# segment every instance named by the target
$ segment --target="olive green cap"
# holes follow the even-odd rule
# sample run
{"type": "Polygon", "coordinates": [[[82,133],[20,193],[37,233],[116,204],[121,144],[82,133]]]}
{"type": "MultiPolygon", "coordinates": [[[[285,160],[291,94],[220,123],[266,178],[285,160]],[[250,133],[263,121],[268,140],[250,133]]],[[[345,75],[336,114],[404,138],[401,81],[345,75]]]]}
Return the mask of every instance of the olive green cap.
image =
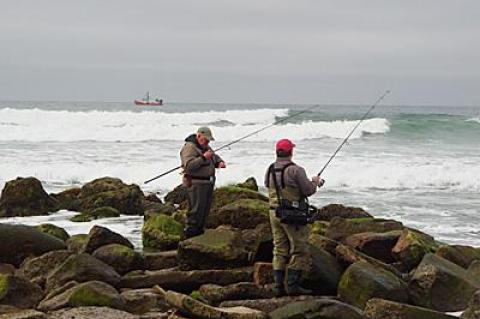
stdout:
{"type": "Polygon", "coordinates": [[[200,127],[197,131],[197,133],[200,133],[204,135],[209,141],[213,141],[216,139],[214,139],[211,131],[210,128],[205,126],[206,127],[200,127]]]}

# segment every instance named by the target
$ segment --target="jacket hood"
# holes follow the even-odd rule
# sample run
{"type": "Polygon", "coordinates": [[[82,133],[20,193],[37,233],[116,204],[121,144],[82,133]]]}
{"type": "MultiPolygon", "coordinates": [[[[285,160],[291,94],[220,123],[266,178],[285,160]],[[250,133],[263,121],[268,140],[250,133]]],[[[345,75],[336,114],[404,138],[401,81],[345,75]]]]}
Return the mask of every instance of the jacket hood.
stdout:
{"type": "Polygon", "coordinates": [[[195,144],[198,145],[197,139],[196,138],[196,134],[193,134],[189,135],[186,139],[185,137],[185,142],[190,142],[195,144]]]}

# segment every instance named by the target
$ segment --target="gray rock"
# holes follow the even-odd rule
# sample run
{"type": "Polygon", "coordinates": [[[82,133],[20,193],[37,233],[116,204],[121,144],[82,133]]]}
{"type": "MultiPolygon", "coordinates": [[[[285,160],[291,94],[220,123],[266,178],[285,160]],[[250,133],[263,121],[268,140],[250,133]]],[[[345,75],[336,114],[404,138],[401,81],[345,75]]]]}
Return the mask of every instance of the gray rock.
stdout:
{"type": "Polygon", "coordinates": [[[0,303],[5,305],[9,305],[15,307],[23,309],[35,308],[38,303],[41,299],[43,295],[43,290],[36,284],[29,282],[26,278],[10,275],[0,275],[0,303]]]}
{"type": "Polygon", "coordinates": [[[317,300],[313,300],[301,301],[288,304],[269,313],[269,317],[272,319],[308,319],[312,318],[333,319],[361,319],[363,318],[361,310],[345,303],[331,299],[319,299],[317,300]]]}
{"type": "Polygon", "coordinates": [[[55,268],[62,264],[72,253],[66,250],[59,250],[50,252],[49,252],[38,257],[27,259],[23,262],[18,271],[18,274],[39,285],[42,287],[45,285],[46,279],[51,272],[55,270],[55,268]]]}
{"type": "Polygon", "coordinates": [[[90,319],[94,318],[111,319],[139,319],[139,317],[124,311],[113,309],[106,307],[76,307],[78,308],[64,309],[59,310],[49,313],[49,319],[90,319]]]}
{"type": "Polygon", "coordinates": [[[116,244],[123,245],[132,249],[134,248],[133,244],[127,239],[121,235],[112,231],[107,228],[99,226],[94,226],[90,231],[86,240],[85,245],[82,252],[92,253],[99,248],[106,245],[112,244],[116,244]]]}
{"type": "Polygon", "coordinates": [[[374,298],[369,300],[365,309],[364,314],[366,319],[393,319],[391,318],[400,319],[453,319],[458,317],[451,316],[446,314],[428,309],[395,302],[374,298]]]}

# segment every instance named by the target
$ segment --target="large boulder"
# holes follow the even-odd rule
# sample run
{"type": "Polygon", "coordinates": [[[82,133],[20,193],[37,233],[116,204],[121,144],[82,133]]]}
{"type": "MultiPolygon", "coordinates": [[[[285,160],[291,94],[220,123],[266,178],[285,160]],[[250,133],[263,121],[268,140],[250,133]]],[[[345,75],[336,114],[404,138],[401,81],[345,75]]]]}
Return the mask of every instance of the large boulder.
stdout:
{"type": "Polygon", "coordinates": [[[253,262],[264,261],[271,262],[273,258],[273,238],[270,223],[264,223],[258,225],[252,229],[245,229],[241,231],[242,240],[249,255],[249,260],[253,262]]]}
{"type": "Polygon", "coordinates": [[[69,220],[73,222],[90,222],[90,221],[102,218],[106,218],[119,217],[120,215],[119,211],[115,208],[108,206],[102,206],[104,207],[99,207],[77,215],[70,218],[69,220]]]}
{"type": "Polygon", "coordinates": [[[451,316],[446,314],[428,309],[390,301],[376,298],[373,298],[367,302],[364,312],[364,317],[367,319],[393,319],[391,318],[400,319],[453,319],[458,317],[451,316]]]}
{"type": "Polygon", "coordinates": [[[18,273],[21,276],[42,287],[45,285],[46,279],[51,272],[57,267],[63,263],[66,259],[72,255],[72,252],[65,250],[59,250],[55,251],[49,252],[38,257],[26,259],[19,268],[18,273]]]}
{"type": "Polygon", "coordinates": [[[332,220],[334,217],[338,217],[347,219],[360,218],[372,218],[374,217],[361,208],[355,207],[350,207],[339,204],[330,204],[319,209],[315,215],[315,220],[319,220],[328,221],[332,220]]]}
{"type": "Polygon", "coordinates": [[[189,296],[173,291],[168,291],[164,294],[166,302],[189,316],[194,318],[205,319],[267,319],[267,314],[260,311],[244,307],[233,307],[229,308],[213,307],[196,300],[189,296]]]}
{"type": "Polygon", "coordinates": [[[381,233],[387,232],[389,231],[403,229],[402,223],[392,220],[379,219],[371,218],[363,218],[345,219],[336,217],[331,220],[329,225],[326,231],[325,236],[331,239],[338,241],[342,241],[351,235],[368,232],[381,233]]]}
{"type": "Polygon", "coordinates": [[[214,190],[213,200],[212,207],[210,215],[213,216],[217,210],[226,205],[241,199],[254,199],[263,201],[268,203],[268,198],[264,195],[256,191],[247,188],[235,186],[223,186],[225,187],[220,187],[214,190]]]}
{"type": "Polygon", "coordinates": [[[363,318],[361,310],[355,307],[334,299],[316,299],[308,300],[290,303],[269,313],[269,317],[272,319],[308,319],[312,318],[331,319],[361,319],[363,318]]]}
{"type": "Polygon", "coordinates": [[[124,303],[120,295],[115,288],[105,283],[98,281],[91,281],[79,284],[59,294],[44,300],[39,304],[38,309],[42,311],[51,311],[69,307],[94,306],[100,306],[121,309],[124,307],[124,303]]]}
{"type": "Polygon", "coordinates": [[[411,229],[404,229],[401,235],[396,244],[393,248],[392,253],[395,259],[403,263],[408,269],[412,269],[416,267],[421,261],[424,255],[428,253],[434,253],[438,249],[438,245],[433,237],[419,231],[411,229]]]}
{"type": "Polygon", "coordinates": [[[87,253],[92,253],[99,248],[106,245],[113,244],[118,244],[123,245],[132,249],[134,248],[133,244],[127,239],[121,235],[117,233],[112,231],[107,228],[99,226],[94,226],[90,231],[87,238],[84,246],[83,251],[87,253]]]}
{"type": "Polygon", "coordinates": [[[149,288],[155,285],[168,289],[174,289],[181,292],[190,292],[205,284],[215,284],[223,286],[240,282],[249,282],[253,281],[253,268],[248,268],[221,270],[201,270],[185,271],[168,269],[155,271],[149,271],[140,273],[128,274],[123,277],[119,287],[136,289],[141,288],[149,288]]]}
{"type": "Polygon", "coordinates": [[[391,263],[395,262],[392,253],[392,249],[396,244],[399,238],[402,233],[403,232],[399,230],[382,233],[373,233],[371,232],[355,234],[350,236],[345,239],[345,244],[369,256],[379,260],[386,263],[391,263]]]}
{"type": "Polygon", "coordinates": [[[469,303],[469,307],[467,308],[465,312],[463,312],[461,317],[465,319],[480,319],[480,291],[479,289],[472,297],[469,303]]]}
{"type": "Polygon", "coordinates": [[[471,277],[465,269],[447,260],[433,254],[426,254],[414,273],[409,283],[409,293],[411,301],[416,305],[433,309],[438,311],[451,312],[464,310],[468,305],[468,303],[475,291],[480,289],[480,278],[476,277],[471,277]]]}
{"type": "Polygon", "coordinates": [[[71,210],[71,206],[75,199],[77,198],[81,191],[81,188],[77,187],[69,189],[68,189],[59,193],[54,194],[50,194],[53,198],[57,200],[57,209],[60,210],[71,210]]]}
{"type": "MultiPolygon", "coordinates": [[[[156,292],[153,288],[146,288],[144,289],[134,289],[126,290],[121,293],[121,297],[125,304],[124,309],[125,310],[131,313],[142,314],[149,312],[155,309],[155,311],[166,311],[171,308],[166,304],[161,295],[156,292]]],[[[152,317],[153,319],[157,317],[152,317]]]]}
{"type": "Polygon", "coordinates": [[[117,244],[108,244],[110,245],[103,246],[94,251],[92,255],[94,257],[113,267],[118,274],[123,275],[133,270],[144,269],[144,262],[143,258],[141,254],[126,246],[117,244]]]}
{"type": "Polygon", "coordinates": [[[304,286],[313,290],[316,294],[329,295],[337,295],[337,288],[343,271],[342,268],[333,255],[323,250],[314,246],[310,245],[311,266],[308,272],[306,273],[304,286]]]}
{"type": "Polygon", "coordinates": [[[221,225],[230,225],[233,227],[242,229],[255,228],[258,224],[267,223],[269,222],[269,204],[263,200],[253,199],[239,199],[218,209],[215,213],[211,214],[208,219],[207,227],[211,228],[215,228],[221,225]]]}
{"type": "Polygon", "coordinates": [[[178,249],[178,256],[180,264],[189,269],[216,269],[233,268],[246,265],[248,264],[248,253],[239,230],[225,227],[220,227],[216,229],[209,229],[202,235],[190,238],[180,243],[178,249]]]}
{"type": "Polygon", "coordinates": [[[142,230],[142,239],[144,248],[153,248],[161,250],[165,250],[176,249],[180,241],[183,237],[183,226],[172,217],[162,214],[150,216],[144,223],[142,230]]]}
{"type": "Polygon", "coordinates": [[[37,179],[32,177],[24,178],[19,177],[15,180],[13,180],[6,183],[0,197],[0,217],[25,216],[34,216],[45,215],[56,210],[57,205],[57,201],[46,193],[42,186],[41,182],[37,179]]]}
{"type": "Polygon", "coordinates": [[[234,186],[245,188],[254,191],[258,191],[258,185],[256,179],[253,177],[249,177],[245,182],[239,183],[234,186]]]}
{"type": "Polygon", "coordinates": [[[198,290],[202,298],[206,300],[209,304],[213,305],[217,305],[221,302],[227,300],[257,299],[273,298],[274,296],[272,290],[255,284],[250,282],[240,282],[242,283],[237,283],[226,286],[222,286],[210,284],[202,285],[199,290],[198,290]]]}
{"type": "Polygon", "coordinates": [[[26,309],[31,308],[35,308],[38,303],[41,299],[43,294],[42,289],[36,284],[29,282],[26,278],[10,275],[4,275],[0,274],[0,304],[8,305],[20,308],[26,309]]]}
{"type": "Polygon", "coordinates": [[[66,242],[67,248],[70,252],[78,253],[82,252],[88,239],[88,234],[76,234],[71,236],[70,237],[66,242]]]}
{"type": "Polygon", "coordinates": [[[18,267],[26,257],[35,256],[39,256],[49,251],[62,250],[66,249],[66,245],[62,240],[40,231],[34,227],[22,225],[0,224],[0,262],[9,263],[18,267]]]}
{"type": "Polygon", "coordinates": [[[52,224],[47,223],[45,224],[41,224],[35,227],[39,230],[44,233],[48,234],[57,238],[65,242],[65,241],[69,239],[69,234],[62,228],[52,224]]]}
{"type": "Polygon", "coordinates": [[[480,248],[475,248],[470,246],[454,245],[441,245],[436,252],[436,256],[437,255],[454,263],[466,269],[468,269],[472,262],[476,261],[480,261],[480,248]]]}
{"type": "Polygon", "coordinates": [[[70,281],[84,282],[97,280],[102,281],[111,285],[116,286],[120,283],[121,278],[117,272],[112,267],[97,259],[85,253],[84,254],[74,255],[70,256],[47,277],[46,286],[47,290],[51,291],[53,289],[58,288],[70,281]]]}
{"type": "Polygon", "coordinates": [[[188,204],[188,188],[182,184],[181,184],[176,187],[164,197],[165,202],[179,205],[183,208],[186,208],[188,204]]]}
{"type": "Polygon", "coordinates": [[[309,236],[308,240],[309,244],[326,251],[333,255],[336,255],[336,247],[341,244],[340,243],[331,239],[328,238],[322,235],[311,233],[309,236]]]}
{"type": "Polygon", "coordinates": [[[174,267],[178,265],[177,250],[173,250],[169,251],[154,252],[144,251],[143,255],[145,270],[157,270],[166,269],[174,267]]]}
{"type": "Polygon", "coordinates": [[[143,215],[143,204],[145,197],[139,186],[134,184],[130,185],[123,183],[120,179],[108,177],[104,177],[90,182],[84,185],[77,197],[71,204],[70,210],[85,212],[91,211],[97,208],[108,206],[115,208],[122,214],[133,215],[143,215]]]}
{"type": "Polygon", "coordinates": [[[338,293],[341,298],[347,302],[360,308],[364,308],[368,300],[375,297],[395,301],[406,303],[408,302],[407,284],[393,274],[381,268],[372,265],[366,262],[359,262],[350,266],[345,272],[342,277],[338,287],[338,293]]]}
{"type": "Polygon", "coordinates": [[[480,261],[475,261],[471,263],[471,264],[467,270],[469,276],[471,277],[475,277],[480,278],[480,261]]]}

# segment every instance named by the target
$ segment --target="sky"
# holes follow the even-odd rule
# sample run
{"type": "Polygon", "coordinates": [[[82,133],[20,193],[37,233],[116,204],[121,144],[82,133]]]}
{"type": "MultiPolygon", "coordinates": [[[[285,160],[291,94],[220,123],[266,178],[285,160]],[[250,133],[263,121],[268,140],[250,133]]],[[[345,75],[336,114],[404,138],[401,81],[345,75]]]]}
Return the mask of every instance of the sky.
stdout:
{"type": "Polygon", "coordinates": [[[480,105],[480,0],[404,0],[400,1],[374,0],[275,0],[200,0],[130,0],[42,0],[0,0],[0,100],[130,101],[143,96],[146,90],[167,101],[189,102],[362,104],[372,102],[385,90],[392,90],[387,103],[401,105],[480,105]]]}

